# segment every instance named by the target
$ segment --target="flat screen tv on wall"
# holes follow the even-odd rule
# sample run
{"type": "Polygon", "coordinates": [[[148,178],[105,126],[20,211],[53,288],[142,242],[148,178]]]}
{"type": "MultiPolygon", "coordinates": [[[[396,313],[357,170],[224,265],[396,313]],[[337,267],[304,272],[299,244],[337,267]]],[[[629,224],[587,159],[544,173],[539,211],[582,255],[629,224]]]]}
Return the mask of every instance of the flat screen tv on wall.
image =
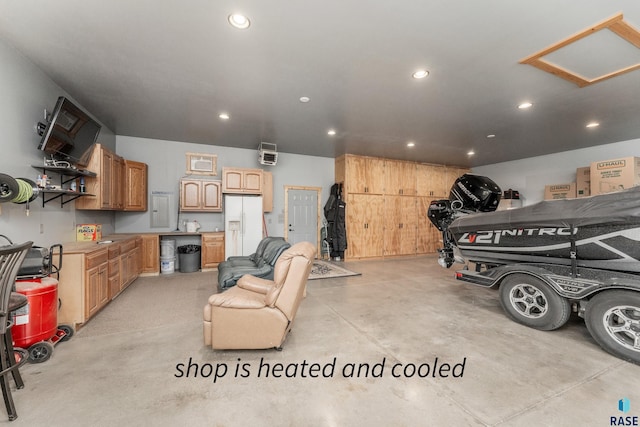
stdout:
{"type": "Polygon", "coordinates": [[[101,128],[101,125],[65,97],[59,97],[52,113],[41,134],[42,138],[38,148],[59,161],[66,161],[71,165],[86,166],[101,128]]]}

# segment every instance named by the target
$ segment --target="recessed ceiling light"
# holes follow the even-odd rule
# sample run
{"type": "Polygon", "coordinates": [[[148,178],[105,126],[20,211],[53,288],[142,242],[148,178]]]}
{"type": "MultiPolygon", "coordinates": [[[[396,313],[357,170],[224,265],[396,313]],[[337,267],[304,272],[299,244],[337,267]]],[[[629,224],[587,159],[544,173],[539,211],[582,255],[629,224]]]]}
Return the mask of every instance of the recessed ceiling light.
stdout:
{"type": "Polygon", "coordinates": [[[427,70],[417,70],[419,71],[415,71],[412,75],[413,78],[417,79],[421,79],[426,77],[429,75],[429,71],[427,70]]]}
{"type": "Polygon", "coordinates": [[[497,136],[494,134],[490,134],[485,137],[490,139],[492,138],[494,138],[497,136]]]}
{"type": "Polygon", "coordinates": [[[414,147],[415,145],[415,143],[413,142],[408,142],[407,145],[407,147],[414,147]]]}
{"type": "Polygon", "coordinates": [[[223,120],[228,120],[230,118],[229,114],[225,113],[220,113],[218,117],[223,120]]]}
{"type": "Polygon", "coordinates": [[[476,153],[472,150],[471,150],[467,152],[468,157],[469,156],[472,156],[476,153]]]}
{"type": "Polygon", "coordinates": [[[520,109],[527,109],[531,107],[532,107],[533,104],[530,102],[525,102],[518,105],[519,110],[520,109]]]}
{"type": "Polygon", "coordinates": [[[299,101],[302,103],[306,103],[310,102],[310,98],[306,96],[303,96],[299,98],[299,101]]]}
{"type": "Polygon", "coordinates": [[[336,135],[336,131],[333,129],[331,129],[327,131],[327,134],[330,136],[334,136],[336,135]]]}
{"type": "Polygon", "coordinates": [[[232,14],[228,16],[228,22],[234,27],[240,29],[245,29],[249,28],[250,24],[250,20],[245,16],[240,14],[232,14]]]}
{"type": "Polygon", "coordinates": [[[586,125],[587,128],[594,128],[599,126],[600,124],[597,122],[591,122],[586,125]]]}

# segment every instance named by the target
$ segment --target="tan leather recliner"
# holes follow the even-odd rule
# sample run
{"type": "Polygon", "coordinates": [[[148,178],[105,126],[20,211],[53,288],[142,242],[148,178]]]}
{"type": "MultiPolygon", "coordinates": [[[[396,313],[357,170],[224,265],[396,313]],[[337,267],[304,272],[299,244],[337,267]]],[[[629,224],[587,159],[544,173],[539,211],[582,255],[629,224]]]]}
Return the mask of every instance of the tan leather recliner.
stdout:
{"type": "Polygon", "coordinates": [[[306,285],[316,251],[314,246],[308,242],[300,242],[287,249],[278,259],[274,268],[274,281],[268,280],[249,275],[242,276],[238,281],[236,286],[225,292],[212,295],[204,308],[204,343],[215,349],[251,349],[280,348],[290,330],[298,308],[306,290],[306,285]]]}

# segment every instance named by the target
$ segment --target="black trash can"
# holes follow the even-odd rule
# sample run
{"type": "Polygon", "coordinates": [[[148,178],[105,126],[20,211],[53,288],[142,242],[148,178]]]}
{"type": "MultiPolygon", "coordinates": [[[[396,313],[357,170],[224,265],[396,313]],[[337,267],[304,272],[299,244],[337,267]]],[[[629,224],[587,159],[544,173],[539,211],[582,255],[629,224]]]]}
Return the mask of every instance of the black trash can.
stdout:
{"type": "Polygon", "coordinates": [[[183,273],[195,272],[200,269],[201,255],[201,245],[190,244],[188,245],[182,245],[177,248],[179,257],[179,271],[183,273]]]}

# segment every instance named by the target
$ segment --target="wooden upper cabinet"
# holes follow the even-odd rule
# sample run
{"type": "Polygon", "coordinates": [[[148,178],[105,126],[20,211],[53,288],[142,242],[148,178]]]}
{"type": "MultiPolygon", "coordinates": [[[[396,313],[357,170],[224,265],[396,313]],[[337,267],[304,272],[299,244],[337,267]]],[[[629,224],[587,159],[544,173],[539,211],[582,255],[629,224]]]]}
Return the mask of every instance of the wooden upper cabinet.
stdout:
{"type": "Polygon", "coordinates": [[[243,194],[254,194],[261,195],[263,191],[262,187],[263,179],[263,171],[259,169],[233,168],[223,168],[222,193],[243,194]]]}
{"type": "Polygon", "coordinates": [[[220,181],[202,181],[202,210],[211,211],[222,211],[221,190],[221,185],[220,181]]]}
{"type": "Polygon", "coordinates": [[[113,192],[112,190],[114,182],[113,174],[114,154],[100,146],[101,164],[100,172],[97,178],[101,180],[101,183],[99,191],[101,198],[101,207],[103,208],[110,209],[113,204],[112,200],[113,192]]]}
{"type": "Polygon", "coordinates": [[[125,192],[124,211],[147,211],[147,182],[148,168],[147,164],[125,159],[124,164],[125,183],[124,186],[125,192]]]}
{"type": "Polygon", "coordinates": [[[100,144],[96,144],[86,169],[96,173],[96,177],[85,177],[86,193],[91,194],[77,199],[75,207],[80,210],[120,210],[145,211],[147,204],[147,187],[146,182],[147,166],[143,163],[129,161],[115,154],[100,144]]]}
{"type": "Polygon", "coordinates": [[[243,192],[243,172],[238,169],[231,169],[223,168],[223,192],[243,192]]]}
{"type": "Polygon", "coordinates": [[[263,171],[263,184],[262,188],[263,202],[263,212],[272,212],[273,208],[273,176],[271,172],[263,171]]]}
{"type": "Polygon", "coordinates": [[[416,181],[417,177],[417,165],[412,162],[403,162],[402,170],[401,177],[402,175],[401,185],[402,195],[415,196],[417,193],[417,185],[416,181]]]}
{"type": "Polygon", "coordinates": [[[262,185],[263,179],[262,174],[263,174],[262,170],[247,170],[244,174],[244,190],[249,193],[256,194],[262,194],[262,185]]]}
{"type": "Polygon", "coordinates": [[[125,196],[126,192],[124,187],[125,183],[125,176],[124,159],[121,157],[113,154],[111,177],[111,209],[118,210],[124,210],[125,196]]]}
{"type": "Polygon", "coordinates": [[[426,197],[447,198],[450,188],[446,183],[446,170],[444,166],[440,165],[417,164],[416,175],[417,195],[426,197]]]}
{"type": "Polygon", "coordinates": [[[391,160],[386,160],[385,165],[385,194],[390,195],[402,195],[411,196],[416,195],[416,164],[412,162],[408,162],[391,160]]]}
{"type": "Polygon", "coordinates": [[[347,193],[372,194],[383,194],[385,186],[385,163],[384,159],[368,157],[353,156],[347,155],[345,158],[344,186],[347,193]]]}
{"type": "Polygon", "coordinates": [[[180,182],[181,187],[180,202],[180,211],[205,212],[222,212],[221,181],[216,181],[193,179],[182,179],[180,182]]]}
{"type": "Polygon", "coordinates": [[[91,195],[83,196],[76,200],[75,207],[80,210],[113,210],[113,191],[114,181],[113,174],[114,154],[100,144],[95,144],[91,157],[87,165],[87,170],[97,173],[95,177],[84,177],[86,193],[91,195]]]}
{"type": "Polygon", "coordinates": [[[200,210],[202,204],[201,199],[201,181],[197,180],[181,180],[181,184],[180,207],[182,211],[189,210],[200,210]]]}
{"type": "Polygon", "coordinates": [[[396,161],[392,160],[385,160],[385,195],[401,195],[401,184],[402,178],[401,173],[401,162],[396,161]]]}

